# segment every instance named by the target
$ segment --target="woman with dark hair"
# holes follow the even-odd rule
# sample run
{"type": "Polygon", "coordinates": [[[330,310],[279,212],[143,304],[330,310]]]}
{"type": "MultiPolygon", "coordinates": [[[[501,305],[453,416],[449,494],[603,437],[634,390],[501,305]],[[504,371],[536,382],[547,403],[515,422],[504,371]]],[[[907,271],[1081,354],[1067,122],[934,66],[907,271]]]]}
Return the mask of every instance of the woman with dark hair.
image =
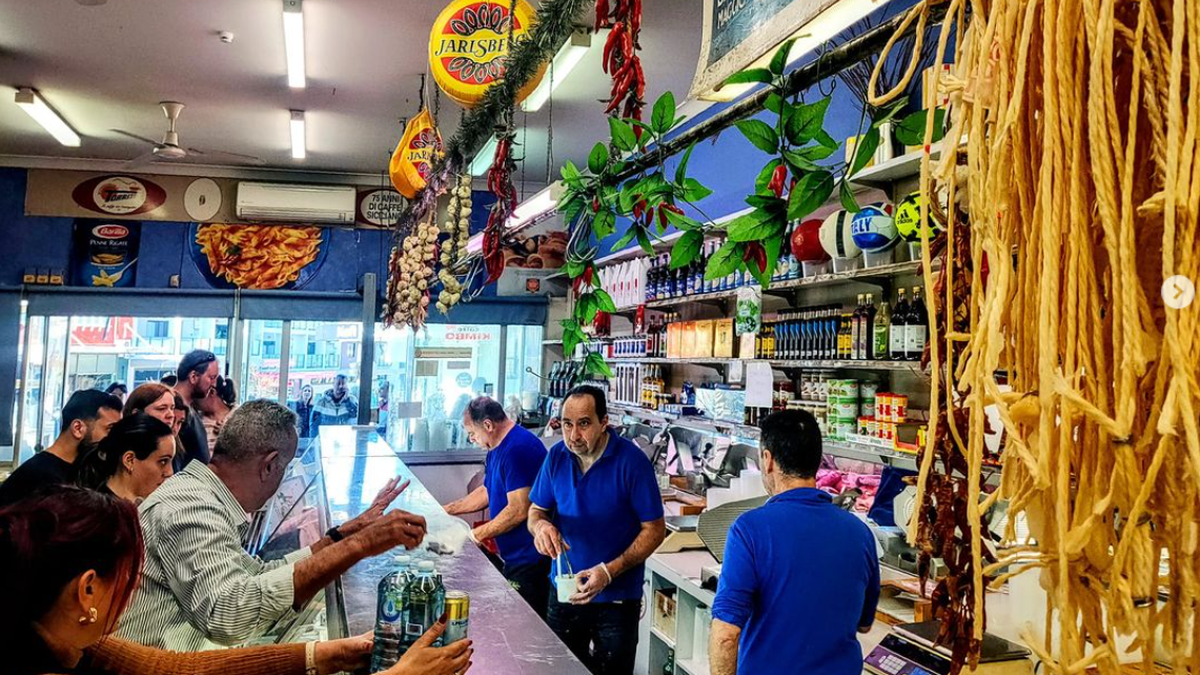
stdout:
{"type": "Polygon", "coordinates": [[[215,384],[206,397],[196,402],[195,410],[199,413],[207,435],[208,446],[210,454],[215,450],[216,442],[226,420],[236,407],[237,403],[236,389],[232,380],[222,376],[218,376],[215,384]]]}
{"type": "MultiPolygon", "coordinates": [[[[140,576],[143,552],[136,507],[131,502],[77,487],[64,487],[0,509],[0,596],[6,600],[0,616],[0,652],[3,656],[6,675],[82,674],[91,675],[302,675],[313,672],[323,675],[364,668],[369,662],[372,643],[368,636],[333,641],[190,653],[165,652],[109,637],[130,601],[140,576]]],[[[467,642],[438,650],[430,645],[446,628],[440,621],[387,675],[451,675],[469,669],[467,642]]]]}
{"type": "Polygon", "coordinates": [[[106,388],[105,393],[116,396],[124,403],[129,393],[126,385],[115,381],[106,388]]]}
{"type": "Polygon", "coordinates": [[[179,393],[173,391],[175,406],[174,420],[172,424],[172,430],[178,440],[178,435],[184,424],[186,424],[189,416],[194,413],[183,399],[179,393]]]}
{"type": "Polygon", "coordinates": [[[144,413],[138,413],[122,419],[114,425],[108,436],[79,460],[77,481],[83,487],[108,492],[126,500],[139,502],[147,497],[173,474],[173,460],[176,452],[175,441],[171,427],[156,418],[144,413]]]}
{"type": "Polygon", "coordinates": [[[144,413],[160,420],[169,426],[174,424],[174,420],[176,413],[176,396],[172,389],[160,383],[147,383],[137,387],[127,398],[123,410],[123,416],[127,417],[140,413],[144,413]]]}

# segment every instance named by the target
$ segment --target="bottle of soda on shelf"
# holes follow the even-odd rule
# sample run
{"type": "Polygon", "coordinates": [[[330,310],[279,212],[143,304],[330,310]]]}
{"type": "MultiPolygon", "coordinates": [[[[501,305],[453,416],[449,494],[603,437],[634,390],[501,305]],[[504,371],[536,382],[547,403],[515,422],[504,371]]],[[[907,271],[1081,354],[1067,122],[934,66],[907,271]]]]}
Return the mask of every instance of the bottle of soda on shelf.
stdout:
{"type": "Polygon", "coordinates": [[[888,360],[890,357],[890,314],[888,304],[886,300],[882,300],[878,311],[875,318],[873,333],[873,357],[878,360],[888,360]]]}
{"type": "Polygon", "coordinates": [[[907,316],[905,331],[905,359],[911,361],[919,361],[922,357],[926,344],[928,332],[928,319],[926,307],[920,296],[921,287],[913,287],[913,298],[907,316]]]}
{"type": "Polygon", "coordinates": [[[889,331],[889,348],[891,360],[906,360],[906,344],[907,340],[906,327],[909,310],[909,305],[906,299],[904,289],[900,287],[896,305],[892,313],[889,331]]]}
{"type": "Polygon", "coordinates": [[[867,294],[865,303],[861,317],[862,327],[860,334],[861,344],[859,350],[861,355],[860,358],[867,360],[873,360],[877,357],[874,351],[874,344],[875,322],[877,311],[874,303],[873,294],[867,294]]]}

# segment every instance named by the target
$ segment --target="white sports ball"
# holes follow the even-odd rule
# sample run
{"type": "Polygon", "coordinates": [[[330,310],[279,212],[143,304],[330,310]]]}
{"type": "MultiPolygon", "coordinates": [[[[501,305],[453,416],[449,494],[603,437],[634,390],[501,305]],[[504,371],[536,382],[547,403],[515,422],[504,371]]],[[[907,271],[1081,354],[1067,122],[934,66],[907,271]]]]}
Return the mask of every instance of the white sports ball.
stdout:
{"type": "Polygon", "coordinates": [[[871,252],[885,251],[895,245],[898,240],[898,233],[890,204],[877,203],[862,208],[853,218],[851,222],[852,239],[859,249],[871,252]]]}
{"type": "Polygon", "coordinates": [[[855,242],[852,234],[851,223],[854,214],[844,210],[839,210],[827,217],[822,224],[819,233],[820,242],[825,251],[833,258],[855,258],[861,254],[861,250],[855,242]]]}

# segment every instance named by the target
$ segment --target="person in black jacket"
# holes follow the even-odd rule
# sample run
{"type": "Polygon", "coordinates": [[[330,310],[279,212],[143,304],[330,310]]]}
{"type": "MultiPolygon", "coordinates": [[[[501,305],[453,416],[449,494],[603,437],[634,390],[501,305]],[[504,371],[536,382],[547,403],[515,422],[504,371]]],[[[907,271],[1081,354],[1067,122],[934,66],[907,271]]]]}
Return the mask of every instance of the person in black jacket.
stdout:
{"type": "Polygon", "coordinates": [[[110,394],[91,389],[75,392],[62,410],[62,430],[52,445],[18,467],[0,486],[0,506],[12,504],[47,486],[69,484],[75,480],[75,463],[86,451],[101,441],[121,418],[122,405],[120,399],[110,394]]]}
{"type": "Polygon", "coordinates": [[[177,370],[177,383],[173,386],[190,409],[179,435],[184,452],[175,458],[174,469],[177,474],[191,461],[196,459],[208,465],[211,458],[206,432],[199,414],[195,414],[195,406],[197,402],[204,399],[214,387],[220,374],[217,358],[212,352],[205,350],[194,350],[183,357],[177,370]]]}

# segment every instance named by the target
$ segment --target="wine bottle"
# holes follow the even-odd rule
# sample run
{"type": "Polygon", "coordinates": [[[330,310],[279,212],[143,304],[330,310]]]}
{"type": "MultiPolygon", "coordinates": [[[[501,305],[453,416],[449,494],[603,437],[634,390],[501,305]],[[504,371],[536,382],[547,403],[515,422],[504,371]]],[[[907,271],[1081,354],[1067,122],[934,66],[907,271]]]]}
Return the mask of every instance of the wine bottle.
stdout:
{"type": "Polygon", "coordinates": [[[889,332],[889,339],[890,359],[895,360],[906,360],[906,343],[907,339],[906,328],[909,306],[905,296],[905,291],[902,287],[898,292],[898,297],[896,305],[892,313],[889,332]]]}
{"type": "Polygon", "coordinates": [[[926,345],[928,329],[928,320],[926,307],[920,296],[920,287],[913,287],[913,299],[908,312],[906,325],[905,356],[908,361],[919,361],[922,357],[926,345]]]}
{"type": "Polygon", "coordinates": [[[862,358],[860,350],[862,334],[862,320],[865,303],[863,294],[858,294],[855,308],[851,316],[851,328],[850,359],[857,360],[862,358]]]}
{"type": "Polygon", "coordinates": [[[862,325],[860,333],[861,344],[859,349],[862,360],[873,360],[877,357],[874,350],[874,343],[875,323],[877,310],[874,304],[873,294],[867,294],[865,303],[861,317],[861,321],[862,325]]]}

